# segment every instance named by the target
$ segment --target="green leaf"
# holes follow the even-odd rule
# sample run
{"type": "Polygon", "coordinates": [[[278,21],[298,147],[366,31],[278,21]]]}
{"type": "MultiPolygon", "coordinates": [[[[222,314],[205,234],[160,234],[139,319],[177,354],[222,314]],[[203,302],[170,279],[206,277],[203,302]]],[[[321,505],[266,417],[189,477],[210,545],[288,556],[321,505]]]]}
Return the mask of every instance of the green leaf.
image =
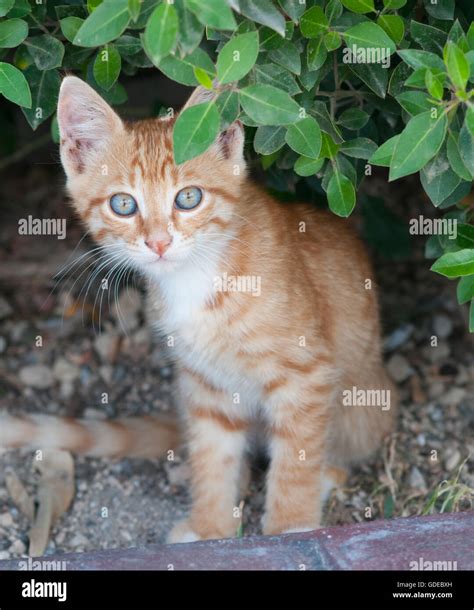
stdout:
{"type": "Polygon", "coordinates": [[[224,30],[234,30],[237,26],[233,13],[226,3],[221,0],[185,0],[186,7],[193,12],[201,23],[212,28],[224,30]]]}
{"type": "Polygon", "coordinates": [[[420,177],[422,185],[425,191],[434,205],[438,206],[451,195],[460,183],[461,179],[450,167],[449,161],[444,147],[432,160],[427,163],[420,173],[420,177]]]}
{"type": "Polygon", "coordinates": [[[468,30],[466,37],[468,44],[470,50],[474,50],[474,22],[472,22],[468,30]]]}
{"type": "Polygon", "coordinates": [[[300,156],[295,163],[294,168],[295,173],[300,176],[305,177],[317,174],[322,168],[325,161],[324,159],[314,159],[302,156],[300,156]]]}
{"type": "Polygon", "coordinates": [[[470,301],[474,298],[474,275],[468,275],[461,278],[458,284],[457,289],[457,299],[459,304],[464,304],[470,301]]]}
{"type": "Polygon", "coordinates": [[[130,35],[123,35],[114,41],[114,47],[118,50],[121,55],[125,57],[132,56],[136,54],[142,50],[140,39],[130,35]]]}
{"type": "Polygon", "coordinates": [[[427,111],[416,116],[410,120],[401,134],[396,146],[391,162],[389,180],[392,181],[399,178],[416,172],[423,167],[431,159],[435,156],[441,147],[445,137],[448,123],[445,111],[438,112],[437,118],[431,118],[431,111],[427,111]]]}
{"type": "Polygon", "coordinates": [[[121,68],[121,57],[118,51],[112,46],[108,45],[103,49],[99,51],[94,62],[93,70],[94,78],[99,86],[106,90],[110,90],[117,80],[120,74],[121,68]]]}
{"type": "Polygon", "coordinates": [[[141,4],[142,4],[140,0],[128,0],[128,8],[131,19],[135,22],[137,21],[140,14],[141,8],[141,4]]]}
{"type": "Polygon", "coordinates": [[[396,10],[405,6],[408,0],[383,0],[384,7],[387,9],[396,10]]]}
{"type": "Polygon", "coordinates": [[[300,25],[301,34],[306,38],[312,39],[317,38],[328,29],[329,22],[321,7],[315,6],[305,12],[301,18],[300,25]]]}
{"type": "Polygon", "coordinates": [[[389,139],[379,147],[369,159],[369,163],[374,165],[381,166],[390,167],[391,161],[400,136],[396,135],[389,139]]]}
{"type": "Polygon", "coordinates": [[[367,138],[361,137],[349,141],[343,142],[340,146],[339,150],[348,156],[361,159],[368,159],[374,154],[377,149],[377,145],[371,140],[367,138]]]}
{"type": "Polygon", "coordinates": [[[278,2],[281,7],[294,23],[298,23],[302,15],[305,11],[306,7],[304,3],[299,0],[278,0],[278,2]]]}
{"type": "Polygon", "coordinates": [[[325,8],[325,14],[330,24],[335,20],[338,20],[341,16],[343,12],[343,8],[342,4],[340,0],[329,0],[329,1],[325,8]]]}
{"type": "Polygon", "coordinates": [[[420,91],[407,91],[395,97],[400,104],[410,115],[414,116],[431,109],[433,106],[426,94],[420,91]]]}
{"type": "Polygon", "coordinates": [[[447,141],[447,155],[451,167],[459,177],[466,181],[471,181],[472,179],[471,175],[461,157],[458,145],[459,133],[456,133],[449,131],[447,141]]]}
{"type": "Polygon", "coordinates": [[[402,18],[397,15],[381,15],[377,20],[377,24],[386,32],[395,43],[400,43],[403,39],[405,31],[405,27],[402,18]]]}
{"type": "Polygon", "coordinates": [[[343,217],[348,217],[354,209],[356,201],[355,189],[351,181],[347,177],[340,173],[339,169],[335,168],[334,172],[329,182],[327,192],[329,207],[334,214],[343,217]]]}
{"type": "Polygon", "coordinates": [[[195,14],[186,8],[184,0],[175,0],[174,5],[178,15],[179,27],[178,44],[183,56],[192,53],[200,44],[204,31],[204,27],[197,18],[195,14]]]}
{"type": "Polygon", "coordinates": [[[173,136],[173,144],[175,163],[180,164],[201,154],[206,151],[215,140],[218,135],[220,120],[218,111],[214,102],[210,101],[192,106],[183,111],[178,117],[174,127],[173,136]]]}
{"type": "Polygon", "coordinates": [[[378,96],[385,99],[388,82],[388,70],[382,65],[373,63],[371,64],[348,64],[349,69],[373,91],[378,96]]]}
{"type": "Polygon", "coordinates": [[[474,108],[473,106],[469,106],[466,110],[465,119],[465,124],[471,135],[472,136],[474,136],[474,108]]]}
{"type": "Polygon", "coordinates": [[[342,140],[341,132],[334,124],[330,115],[324,102],[319,101],[315,101],[309,109],[310,114],[316,118],[321,130],[331,136],[335,143],[340,143],[342,140]]]}
{"type": "Polygon", "coordinates": [[[420,68],[434,68],[443,72],[445,69],[443,62],[440,57],[439,57],[433,53],[421,50],[410,49],[406,50],[399,50],[398,53],[404,62],[408,64],[412,69],[416,70],[420,68]]]}
{"type": "Polygon", "coordinates": [[[201,68],[195,67],[194,70],[194,74],[199,84],[207,89],[212,90],[213,88],[213,84],[212,80],[209,76],[206,71],[205,71],[201,68]]]}
{"type": "Polygon", "coordinates": [[[423,0],[425,9],[428,14],[436,19],[443,20],[452,20],[454,17],[454,12],[455,4],[454,0],[444,0],[433,3],[432,0],[423,0]]]}
{"type": "Polygon", "coordinates": [[[347,129],[354,130],[358,130],[365,126],[370,118],[369,114],[357,108],[349,108],[343,112],[339,117],[337,122],[342,126],[347,129]]]}
{"type": "Polygon", "coordinates": [[[444,276],[450,278],[465,276],[468,276],[474,274],[474,249],[464,249],[454,252],[449,252],[440,257],[432,266],[431,270],[444,276]]]}
{"type": "Polygon", "coordinates": [[[365,49],[372,51],[375,49],[379,49],[388,50],[389,54],[396,52],[396,46],[392,39],[388,36],[382,28],[376,24],[370,21],[355,25],[347,30],[342,34],[349,48],[354,46],[360,49],[365,49]]]}
{"type": "Polygon", "coordinates": [[[474,179],[474,139],[467,127],[466,123],[464,123],[459,136],[458,145],[461,158],[465,166],[468,170],[474,179]]]}
{"type": "Polygon", "coordinates": [[[464,223],[460,223],[462,224],[458,224],[457,231],[457,236],[456,241],[457,245],[463,248],[474,248],[474,225],[464,223]]]}
{"type": "MultiPolygon", "coordinates": [[[[12,8],[15,2],[15,0],[0,0],[0,17],[2,17],[6,15],[12,8]]],[[[304,9],[304,4],[303,6],[303,11],[304,9]]]]}
{"type": "MultiPolygon", "coordinates": [[[[238,3],[240,13],[252,21],[259,23],[273,30],[283,37],[285,36],[285,20],[283,16],[280,12],[270,0],[258,0],[258,3],[253,0],[239,0],[238,3]]],[[[222,0],[218,1],[222,4],[222,0]]]]}
{"type": "Polygon", "coordinates": [[[462,50],[453,42],[448,42],[444,50],[444,61],[448,71],[449,78],[456,88],[465,91],[470,72],[469,64],[462,50]]]}
{"type": "Polygon", "coordinates": [[[292,43],[286,40],[282,46],[269,52],[269,59],[292,72],[299,75],[301,72],[301,56],[296,46],[292,43]]]}
{"type": "MultiPolygon", "coordinates": [[[[405,81],[404,85],[407,87],[411,87],[425,89],[426,87],[426,77],[428,69],[426,68],[419,68],[412,73],[405,81]]],[[[442,74],[440,70],[430,69],[430,71],[438,77],[438,75],[442,74]]]]}
{"type": "Polygon", "coordinates": [[[324,35],[324,43],[328,51],[333,51],[337,49],[341,46],[342,42],[341,37],[338,32],[334,31],[330,31],[324,35]]]}
{"type": "Polygon", "coordinates": [[[147,54],[154,64],[158,66],[162,58],[168,55],[173,49],[176,43],[178,31],[178,17],[174,5],[166,3],[160,5],[154,10],[147,23],[144,35],[144,45],[147,54]]]}
{"type": "Polygon", "coordinates": [[[322,136],[322,140],[320,156],[322,158],[326,158],[334,160],[336,156],[339,149],[339,144],[335,142],[331,136],[323,131],[322,136]]]}
{"type": "Polygon", "coordinates": [[[75,16],[70,16],[64,18],[60,20],[60,27],[62,32],[65,37],[69,42],[73,42],[76,35],[78,31],[84,22],[84,20],[79,17],[75,16]]]}
{"type": "Polygon", "coordinates": [[[130,15],[128,9],[128,0],[104,0],[89,16],[76,34],[74,41],[75,45],[86,47],[96,47],[110,42],[121,35],[126,28],[130,20],[130,15]]]}
{"type": "Polygon", "coordinates": [[[321,135],[321,131],[317,122],[313,117],[308,116],[289,126],[285,138],[288,145],[295,151],[301,155],[310,158],[317,159],[320,153],[322,140],[321,135]]]}
{"type": "Polygon", "coordinates": [[[297,103],[285,92],[269,85],[255,84],[240,90],[242,107],[249,117],[261,125],[284,125],[296,122],[299,118],[300,109],[297,103]]]}
{"type": "Polygon", "coordinates": [[[61,66],[65,50],[63,44],[51,35],[41,35],[26,39],[25,44],[38,69],[44,71],[50,70],[61,66]]]}
{"type": "Polygon", "coordinates": [[[197,48],[194,52],[180,60],[175,57],[170,55],[162,59],[159,66],[160,70],[171,79],[177,82],[190,86],[199,84],[194,73],[195,68],[199,68],[207,72],[211,79],[215,74],[215,68],[209,56],[202,49],[197,48]]]}
{"type": "Polygon", "coordinates": [[[22,72],[15,67],[8,63],[0,62],[0,94],[12,102],[20,106],[30,108],[32,102],[31,95],[28,83],[22,72]]]}
{"type": "Polygon", "coordinates": [[[28,15],[32,12],[32,7],[29,0],[15,0],[15,4],[8,12],[8,18],[22,18],[28,15]]]}
{"type": "Polygon", "coordinates": [[[346,8],[355,13],[363,14],[371,12],[375,12],[374,0],[341,0],[342,3],[346,8]]]}
{"type": "Polygon", "coordinates": [[[102,0],[87,0],[87,9],[89,13],[91,13],[96,10],[99,5],[104,1],[102,0]]]}
{"type": "Polygon", "coordinates": [[[8,19],[8,20],[0,22],[0,48],[13,48],[18,46],[24,41],[28,34],[28,26],[27,22],[21,19],[8,19]]]}
{"type": "Polygon", "coordinates": [[[240,80],[251,70],[255,63],[259,52],[259,40],[257,31],[237,36],[226,43],[219,53],[217,63],[217,77],[221,85],[240,80]]]}
{"type": "Polygon", "coordinates": [[[319,70],[323,65],[327,58],[327,50],[326,46],[324,42],[324,35],[319,38],[315,39],[309,41],[307,47],[307,62],[308,70],[311,71],[319,70]]]}
{"type": "Polygon", "coordinates": [[[410,32],[413,39],[416,42],[421,46],[423,50],[438,54],[442,53],[448,35],[442,30],[432,26],[412,20],[410,26],[410,32]]]}
{"type": "Polygon", "coordinates": [[[264,155],[270,155],[281,149],[285,143],[285,127],[281,126],[261,126],[257,128],[254,139],[254,148],[257,153],[264,155]]]}
{"type": "Polygon", "coordinates": [[[257,83],[272,85],[285,91],[292,96],[301,92],[301,90],[292,74],[289,73],[286,69],[275,64],[256,64],[254,68],[254,72],[257,83]]]}
{"type": "Polygon", "coordinates": [[[60,83],[60,77],[57,70],[40,71],[34,66],[30,66],[24,73],[28,81],[32,96],[31,108],[22,108],[22,110],[33,130],[35,129],[55,112],[60,83]]]}
{"type": "Polygon", "coordinates": [[[442,100],[444,95],[444,76],[434,73],[431,69],[427,68],[425,75],[425,84],[428,91],[433,98],[438,100],[442,100]]]}
{"type": "Polygon", "coordinates": [[[226,90],[217,97],[216,102],[216,106],[219,112],[221,121],[220,130],[223,131],[237,119],[240,111],[240,102],[238,93],[231,90],[226,90]]]}
{"type": "Polygon", "coordinates": [[[448,208],[458,203],[468,196],[471,190],[472,180],[470,182],[462,181],[449,197],[438,206],[439,209],[443,209],[448,208]]]}

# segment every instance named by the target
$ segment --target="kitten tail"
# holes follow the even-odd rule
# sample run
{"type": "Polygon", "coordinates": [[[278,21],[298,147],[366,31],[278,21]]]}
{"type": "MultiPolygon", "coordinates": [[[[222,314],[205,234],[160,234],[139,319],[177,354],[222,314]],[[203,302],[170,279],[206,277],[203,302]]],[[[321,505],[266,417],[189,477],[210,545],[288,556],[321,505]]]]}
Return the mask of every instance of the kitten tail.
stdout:
{"type": "Polygon", "coordinates": [[[6,413],[0,413],[0,449],[27,448],[34,450],[48,449],[65,450],[77,454],[98,457],[115,457],[156,458],[164,455],[171,450],[176,450],[179,445],[179,437],[178,422],[173,418],[165,415],[124,418],[113,420],[76,419],[41,415],[14,417],[6,413]]]}

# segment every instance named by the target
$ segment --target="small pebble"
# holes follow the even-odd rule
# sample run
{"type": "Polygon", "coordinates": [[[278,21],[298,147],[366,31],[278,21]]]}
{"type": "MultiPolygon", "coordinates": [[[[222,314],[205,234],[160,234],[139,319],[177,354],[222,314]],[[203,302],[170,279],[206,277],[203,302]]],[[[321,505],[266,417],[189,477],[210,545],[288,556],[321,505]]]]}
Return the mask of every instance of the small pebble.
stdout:
{"type": "Polygon", "coordinates": [[[19,375],[20,381],[26,385],[38,389],[46,389],[52,386],[54,381],[51,370],[47,366],[41,365],[31,365],[21,368],[19,375]]]}
{"type": "Polygon", "coordinates": [[[444,314],[439,314],[434,317],[433,322],[433,326],[434,334],[440,339],[444,339],[448,338],[451,334],[453,329],[453,324],[451,318],[444,314]]]}
{"type": "Polygon", "coordinates": [[[15,540],[9,549],[9,552],[16,555],[24,555],[26,552],[26,545],[20,540],[15,540]]]}
{"type": "Polygon", "coordinates": [[[414,372],[408,361],[405,357],[400,354],[394,354],[389,360],[387,364],[387,368],[390,375],[397,383],[401,383],[410,377],[414,372]]]}
{"type": "Polygon", "coordinates": [[[459,450],[454,450],[453,452],[449,454],[445,461],[445,466],[448,471],[450,471],[454,469],[459,463],[461,459],[461,454],[459,450]]]}

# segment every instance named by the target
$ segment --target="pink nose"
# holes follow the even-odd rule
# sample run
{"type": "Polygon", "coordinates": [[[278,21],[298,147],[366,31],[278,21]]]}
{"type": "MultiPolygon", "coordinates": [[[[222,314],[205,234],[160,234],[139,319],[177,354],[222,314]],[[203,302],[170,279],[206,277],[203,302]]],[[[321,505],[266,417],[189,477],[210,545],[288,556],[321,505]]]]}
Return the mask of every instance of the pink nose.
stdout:
{"type": "Polygon", "coordinates": [[[145,244],[154,252],[160,256],[164,256],[163,255],[172,243],[173,237],[167,233],[159,236],[155,236],[146,241],[145,240],[145,244]]]}

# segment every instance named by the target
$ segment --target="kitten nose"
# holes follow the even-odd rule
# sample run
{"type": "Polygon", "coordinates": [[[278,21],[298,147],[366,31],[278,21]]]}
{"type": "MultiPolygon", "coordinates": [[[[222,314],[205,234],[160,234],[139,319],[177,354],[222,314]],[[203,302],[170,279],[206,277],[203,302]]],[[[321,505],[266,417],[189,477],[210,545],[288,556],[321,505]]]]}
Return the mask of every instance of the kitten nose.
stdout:
{"type": "Polygon", "coordinates": [[[172,243],[173,237],[166,232],[159,233],[161,234],[156,234],[148,240],[145,241],[145,244],[154,252],[160,256],[164,256],[163,255],[172,243]]]}

